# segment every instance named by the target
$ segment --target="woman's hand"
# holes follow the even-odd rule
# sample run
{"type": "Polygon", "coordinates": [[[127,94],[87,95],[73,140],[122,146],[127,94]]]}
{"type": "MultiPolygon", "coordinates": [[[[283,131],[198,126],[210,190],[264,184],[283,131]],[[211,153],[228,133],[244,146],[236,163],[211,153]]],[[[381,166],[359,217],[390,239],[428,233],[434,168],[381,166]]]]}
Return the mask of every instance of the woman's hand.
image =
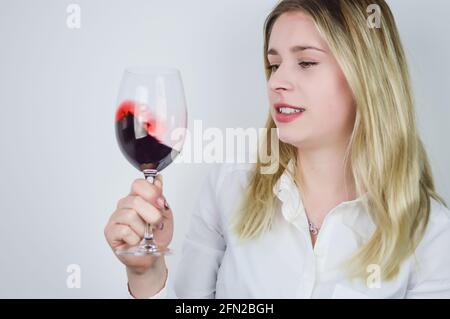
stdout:
{"type": "MultiPolygon", "coordinates": [[[[163,189],[162,176],[158,174],[153,185],[144,179],[137,179],[132,184],[130,193],[125,197],[118,201],[116,210],[114,211],[105,227],[104,232],[106,239],[113,251],[120,249],[125,249],[129,246],[137,245],[143,239],[146,223],[154,225],[153,229],[154,239],[158,245],[165,247],[169,245],[173,236],[173,215],[163,195],[163,189]]],[[[154,262],[160,257],[156,256],[117,256],[120,261],[127,267],[127,270],[137,274],[143,274],[151,270],[154,265],[161,265],[163,264],[154,262]]]]}

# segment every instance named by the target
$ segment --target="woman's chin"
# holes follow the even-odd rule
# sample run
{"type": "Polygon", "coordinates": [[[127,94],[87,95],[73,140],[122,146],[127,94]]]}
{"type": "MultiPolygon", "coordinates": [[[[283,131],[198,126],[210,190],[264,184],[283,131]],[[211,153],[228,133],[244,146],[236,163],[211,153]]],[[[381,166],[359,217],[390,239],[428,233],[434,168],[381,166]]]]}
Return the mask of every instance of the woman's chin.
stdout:
{"type": "Polygon", "coordinates": [[[287,144],[289,144],[297,147],[302,144],[302,140],[298,139],[298,137],[294,137],[289,135],[285,136],[279,136],[279,140],[284,143],[287,144]]]}
{"type": "Polygon", "coordinates": [[[290,132],[287,130],[278,128],[277,131],[278,133],[278,137],[281,142],[295,146],[300,145],[303,143],[304,139],[299,137],[298,134],[298,130],[296,135],[295,132],[290,132]]]}

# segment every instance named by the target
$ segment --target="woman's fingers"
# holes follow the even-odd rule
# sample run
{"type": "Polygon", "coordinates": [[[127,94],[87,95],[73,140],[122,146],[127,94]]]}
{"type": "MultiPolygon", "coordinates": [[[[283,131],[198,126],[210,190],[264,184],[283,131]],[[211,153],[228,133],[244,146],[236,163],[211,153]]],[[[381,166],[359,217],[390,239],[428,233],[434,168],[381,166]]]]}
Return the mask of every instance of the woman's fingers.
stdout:
{"type": "Polygon", "coordinates": [[[158,187],[161,191],[162,193],[163,187],[163,178],[161,174],[158,174],[155,179],[154,184],[154,185],[158,187]]]}
{"type": "Polygon", "coordinates": [[[144,235],[146,225],[144,221],[135,210],[127,208],[123,208],[116,211],[111,218],[114,223],[126,225],[130,227],[136,234],[142,238],[144,235]]]}
{"type": "Polygon", "coordinates": [[[120,224],[112,224],[107,228],[105,230],[105,235],[108,240],[113,248],[125,243],[131,246],[137,245],[140,241],[140,238],[129,226],[120,224]]]}
{"type": "Polygon", "coordinates": [[[144,221],[151,224],[155,224],[161,222],[162,217],[162,213],[158,209],[148,202],[139,196],[132,196],[130,195],[120,200],[118,206],[120,208],[126,208],[135,210],[144,221]]]}
{"type": "Polygon", "coordinates": [[[130,195],[135,196],[140,196],[146,201],[162,209],[164,208],[164,202],[160,202],[163,200],[162,177],[158,174],[153,185],[148,181],[144,179],[136,179],[132,184],[130,192],[130,195]]]}

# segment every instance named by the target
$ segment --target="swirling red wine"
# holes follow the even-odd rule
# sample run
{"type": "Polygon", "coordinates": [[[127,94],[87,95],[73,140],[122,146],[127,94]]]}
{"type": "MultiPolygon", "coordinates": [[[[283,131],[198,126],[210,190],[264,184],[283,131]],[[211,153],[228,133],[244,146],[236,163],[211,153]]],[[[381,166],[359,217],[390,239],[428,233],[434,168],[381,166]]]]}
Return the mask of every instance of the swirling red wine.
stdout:
{"type": "Polygon", "coordinates": [[[142,105],[137,104],[133,101],[127,100],[120,104],[117,110],[115,122],[116,132],[116,137],[121,150],[124,155],[133,166],[142,171],[145,169],[155,169],[160,171],[170,164],[180,152],[162,143],[158,137],[161,133],[165,131],[165,123],[156,120],[154,116],[142,105]]]}

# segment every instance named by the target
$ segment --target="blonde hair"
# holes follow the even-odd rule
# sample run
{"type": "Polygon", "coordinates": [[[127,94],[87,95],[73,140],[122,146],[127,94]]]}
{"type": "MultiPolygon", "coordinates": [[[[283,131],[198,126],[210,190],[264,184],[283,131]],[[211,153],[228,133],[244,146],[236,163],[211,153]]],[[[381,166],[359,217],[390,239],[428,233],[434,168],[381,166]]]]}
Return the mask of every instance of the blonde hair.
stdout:
{"type": "MultiPolygon", "coordinates": [[[[347,267],[350,277],[367,277],[367,265],[376,264],[380,266],[382,280],[392,280],[398,273],[402,262],[413,253],[424,234],[429,217],[432,198],[447,206],[444,200],[436,193],[431,170],[424,147],[417,132],[413,96],[406,59],[392,13],[384,0],[283,0],[278,3],[266,19],[264,27],[264,62],[266,69],[266,80],[270,78],[270,66],[266,56],[272,27],[281,14],[292,11],[302,11],[310,16],[338,62],[351,89],[356,107],[356,116],[346,159],[351,161],[351,168],[358,196],[366,195],[365,206],[376,226],[371,238],[350,257],[347,267]],[[367,22],[367,7],[375,3],[381,10],[381,28],[369,28],[367,22]]],[[[271,229],[275,212],[275,199],[272,188],[292,159],[297,167],[297,150],[294,146],[279,141],[279,169],[273,174],[260,174],[263,164],[259,156],[251,172],[249,186],[238,209],[233,229],[240,239],[246,240],[254,238],[271,229]]],[[[276,126],[269,112],[266,125],[267,133],[262,139],[271,154],[270,133],[276,126]]],[[[286,171],[294,177],[294,171],[286,171]]]]}

